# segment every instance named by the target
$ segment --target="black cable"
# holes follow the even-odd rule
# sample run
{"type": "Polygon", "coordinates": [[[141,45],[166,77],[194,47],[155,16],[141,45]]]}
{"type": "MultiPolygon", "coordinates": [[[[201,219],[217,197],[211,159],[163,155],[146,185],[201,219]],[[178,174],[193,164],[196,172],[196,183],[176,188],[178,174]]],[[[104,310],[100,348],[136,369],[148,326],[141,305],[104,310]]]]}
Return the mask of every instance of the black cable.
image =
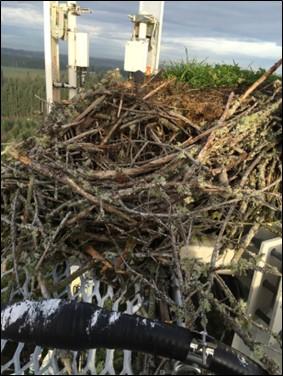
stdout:
{"type": "Polygon", "coordinates": [[[40,302],[28,301],[16,303],[1,310],[1,338],[21,342],[31,343],[42,346],[74,350],[84,350],[92,348],[103,348],[124,349],[143,352],[176,359],[181,361],[186,359],[192,338],[190,332],[184,328],[150,320],[134,315],[123,314],[107,311],[89,303],[52,299],[40,302]]]}
{"type": "MultiPolygon", "coordinates": [[[[12,304],[1,308],[1,338],[24,343],[31,343],[39,346],[70,350],[85,350],[93,348],[102,348],[121,349],[142,352],[187,362],[189,353],[194,350],[191,346],[193,339],[199,338],[197,334],[181,327],[147,319],[136,315],[131,315],[108,311],[88,303],[55,299],[41,301],[25,301],[12,304]]],[[[222,344],[218,344],[208,356],[206,367],[217,374],[260,375],[268,374],[261,367],[241,354],[222,344]]]]}
{"type": "Polygon", "coordinates": [[[235,350],[233,350],[229,347],[219,343],[215,350],[213,355],[210,360],[209,369],[219,375],[269,375],[264,369],[248,358],[243,354],[235,350]]]}

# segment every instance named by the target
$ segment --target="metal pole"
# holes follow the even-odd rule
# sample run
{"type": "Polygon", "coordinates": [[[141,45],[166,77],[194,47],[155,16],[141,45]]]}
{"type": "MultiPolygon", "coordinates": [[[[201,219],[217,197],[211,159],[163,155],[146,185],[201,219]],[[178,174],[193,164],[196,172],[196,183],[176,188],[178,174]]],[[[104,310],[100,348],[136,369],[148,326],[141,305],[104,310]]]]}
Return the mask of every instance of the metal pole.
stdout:
{"type": "MultiPolygon", "coordinates": [[[[52,1],[51,4],[51,45],[52,67],[52,71],[53,83],[56,82],[60,82],[60,73],[59,50],[59,42],[57,32],[57,14],[59,1],[52,1]],[[56,29],[56,33],[55,35],[55,31],[56,29]]],[[[56,88],[53,84],[53,98],[54,102],[60,102],[61,98],[61,95],[60,88],[56,88]]]]}
{"type": "Polygon", "coordinates": [[[155,41],[154,39],[154,47],[148,53],[148,58],[147,63],[149,67],[152,75],[158,73],[159,61],[160,56],[161,38],[163,22],[164,8],[164,1],[139,1],[139,14],[146,15],[151,15],[155,17],[158,21],[158,31],[157,36],[155,41]]]}
{"type": "Polygon", "coordinates": [[[160,11],[159,26],[157,42],[156,51],[156,57],[154,70],[154,74],[157,74],[158,72],[160,56],[161,42],[162,29],[163,25],[164,9],[164,1],[161,1],[160,7],[160,11]]]}
{"type": "MultiPolygon", "coordinates": [[[[72,14],[72,12],[68,10],[68,83],[75,89],[69,89],[69,99],[76,95],[77,91],[77,80],[76,59],[76,38],[75,34],[77,25],[76,15],[72,14]]],[[[76,1],[68,1],[67,3],[68,7],[70,7],[75,4],[76,6],[76,1]]]]}
{"type": "Polygon", "coordinates": [[[46,89],[46,93],[47,109],[46,107],[47,114],[50,112],[53,101],[53,87],[52,68],[51,45],[51,1],[43,1],[44,25],[44,44],[45,66],[45,75],[46,89]]]}

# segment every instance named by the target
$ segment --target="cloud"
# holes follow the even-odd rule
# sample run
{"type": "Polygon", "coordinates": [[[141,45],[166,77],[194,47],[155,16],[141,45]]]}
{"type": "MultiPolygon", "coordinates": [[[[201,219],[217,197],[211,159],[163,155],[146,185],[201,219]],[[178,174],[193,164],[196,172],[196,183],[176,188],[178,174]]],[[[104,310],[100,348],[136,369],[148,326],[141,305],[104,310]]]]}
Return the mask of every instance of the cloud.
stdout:
{"type": "Polygon", "coordinates": [[[105,39],[110,41],[111,40],[125,41],[129,39],[131,35],[131,33],[123,30],[117,30],[117,26],[102,22],[91,23],[87,22],[87,24],[84,20],[80,20],[82,21],[78,24],[78,30],[80,31],[89,33],[90,37],[90,38],[97,39],[99,38],[105,40],[105,39]]]}
{"type": "Polygon", "coordinates": [[[165,17],[164,28],[170,27],[179,30],[182,28],[191,34],[194,30],[199,35],[210,33],[223,33],[226,37],[229,35],[270,40],[281,39],[282,15],[282,5],[280,1],[231,1],[227,2],[219,1],[179,1],[181,2],[167,1],[165,7],[165,17]]]}
{"type": "MultiPolygon", "coordinates": [[[[218,1],[167,1],[165,7],[164,24],[161,53],[161,59],[176,59],[183,58],[185,54],[184,47],[188,48],[190,56],[202,59],[207,57],[214,61],[225,61],[234,59],[240,63],[244,62],[248,64],[252,61],[267,64],[281,56],[281,32],[282,19],[280,10],[282,6],[280,1],[265,1],[261,2],[249,1],[232,1],[228,2],[218,1]]],[[[93,14],[78,17],[78,31],[89,32],[91,47],[91,54],[95,57],[102,57],[123,58],[125,42],[130,39],[132,27],[127,15],[137,13],[139,6],[139,1],[98,1],[92,2],[80,1],[79,6],[93,8],[93,14]]],[[[1,1],[2,16],[1,16],[3,36],[2,43],[5,47],[30,49],[34,50],[43,50],[43,12],[42,1],[1,1]],[[37,33],[33,33],[36,28],[37,33]]],[[[67,44],[62,42],[59,48],[65,51],[67,44]]]]}
{"type": "Polygon", "coordinates": [[[4,26],[9,25],[13,25],[17,27],[25,27],[31,29],[38,29],[43,27],[43,11],[39,9],[33,8],[31,7],[1,6],[2,10],[1,15],[1,22],[4,26]]]}
{"type": "Polygon", "coordinates": [[[165,37],[162,42],[167,45],[167,49],[177,49],[176,46],[188,47],[189,53],[205,52],[207,55],[211,54],[215,55],[236,57],[240,55],[244,56],[248,56],[256,58],[262,58],[262,57],[275,59],[281,56],[282,52],[282,47],[273,42],[267,41],[250,41],[230,39],[224,38],[202,37],[165,37]]]}
{"type": "Polygon", "coordinates": [[[80,32],[84,32],[88,33],[90,38],[94,38],[94,39],[102,35],[103,33],[103,28],[97,25],[89,24],[83,24],[79,25],[78,29],[80,32]]]}

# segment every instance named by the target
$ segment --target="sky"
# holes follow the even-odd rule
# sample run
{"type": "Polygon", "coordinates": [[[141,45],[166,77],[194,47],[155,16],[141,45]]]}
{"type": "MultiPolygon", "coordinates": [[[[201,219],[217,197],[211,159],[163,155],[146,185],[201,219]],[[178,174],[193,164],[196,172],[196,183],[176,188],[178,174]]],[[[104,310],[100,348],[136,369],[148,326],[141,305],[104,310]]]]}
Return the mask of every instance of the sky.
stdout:
{"type": "MultiPolygon", "coordinates": [[[[238,63],[243,66],[262,67],[267,68],[282,56],[282,1],[165,1],[164,20],[162,35],[161,56],[161,61],[172,61],[185,58],[185,48],[188,49],[189,58],[193,58],[215,62],[238,63]]],[[[119,59],[123,59],[125,42],[130,39],[132,27],[127,15],[138,13],[139,1],[79,1],[78,4],[82,7],[87,7],[93,10],[93,14],[78,16],[78,30],[90,33],[90,56],[119,59]]],[[[43,51],[43,1],[1,1],[1,47],[43,51]]],[[[61,52],[66,54],[66,43],[61,43],[61,52]]]]}

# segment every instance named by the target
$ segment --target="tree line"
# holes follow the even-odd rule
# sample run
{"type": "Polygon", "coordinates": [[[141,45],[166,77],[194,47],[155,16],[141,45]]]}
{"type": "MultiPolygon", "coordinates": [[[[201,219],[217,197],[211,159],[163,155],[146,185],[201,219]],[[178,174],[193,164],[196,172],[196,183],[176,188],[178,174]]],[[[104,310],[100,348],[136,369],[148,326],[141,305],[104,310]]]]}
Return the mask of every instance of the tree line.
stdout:
{"type": "MultiPolygon", "coordinates": [[[[31,136],[38,127],[38,124],[42,122],[45,109],[45,81],[44,76],[26,71],[18,77],[15,70],[15,77],[12,71],[7,78],[5,74],[5,70],[1,69],[1,142],[4,143],[16,140],[21,140],[31,136]]],[[[98,81],[100,76],[96,74],[88,74],[87,77],[86,88],[90,88],[94,83],[98,81]]],[[[67,99],[67,93],[66,89],[62,89],[62,98],[67,99]]]]}
{"type": "Polygon", "coordinates": [[[13,119],[20,117],[30,117],[41,112],[42,111],[43,103],[37,97],[45,99],[45,85],[44,78],[39,76],[31,77],[28,71],[24,78],[12,77],[5,77],[5,73],[1,70],[1,92],[2,96],[1,101],[1,117],[13,119]]]}

